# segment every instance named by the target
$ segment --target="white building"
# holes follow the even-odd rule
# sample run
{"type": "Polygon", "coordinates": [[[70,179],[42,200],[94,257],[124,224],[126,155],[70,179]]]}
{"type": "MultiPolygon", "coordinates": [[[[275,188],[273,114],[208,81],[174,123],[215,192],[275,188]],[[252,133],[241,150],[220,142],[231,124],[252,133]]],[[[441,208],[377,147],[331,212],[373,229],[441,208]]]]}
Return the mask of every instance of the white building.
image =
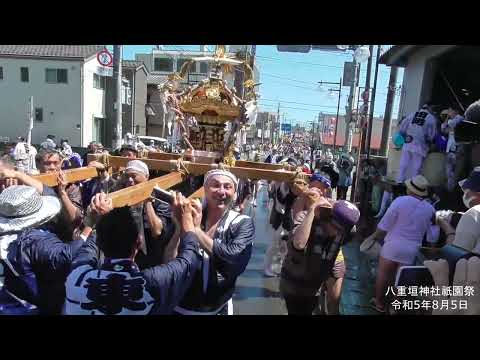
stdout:
{"type": "Polygon", "coordinates": [[[478,66],[480,59],[480,48],[476,46],[444,45],[395,45],[386,51],[380,59],[380,63],[390,66],[404,67],[404,74],[402,88],[402,96],[400,102],[400,110],[399,119],[417,110],[427,101],[431,101],[436,104],[447,106],[452,103],[457,104],[459,100],[465,108],[472,102],[480,98],[480,86],[477,80],[480,73],[478,66]]]}
{"type": "MultiPolygon", "coordinates": [[[[480,73],[478,65],[480,61],[480,48],[476,46],[446,45],[394,45],[381,56],[380,63],[390,66],[404,67],[404,73],[400,103],[399,115],[398,120],[417,110],[428,101],[446,108],[452,105],[461,105],[465,109],[473,102],[480,98],[480,84],[478,80],[480,73]]],[[[390,148],[389,155],[389,169],[395,177],[394,173],[398,167],[400,152],[390,148]]],[[[473,166],[480,164],[480,146],[476,146],[472,152],[473,166]]]]}
{"type": "Polygon", "coordinates": [[[98,63],[95,54],[104,47],[93,45],[0,45],[0,134],[13,140],[18,136],[26,136],[28,125],[29,97],[33,95],[35,112],[34,127],[32,133],[32,144],[39,144],[50,134],[55,135],[58,141],[62,138],[67,138],[72,146],[87,146],[95,137],[105,119],[105,90],[99,85],[101,79],[96,73],[98,63]]]}

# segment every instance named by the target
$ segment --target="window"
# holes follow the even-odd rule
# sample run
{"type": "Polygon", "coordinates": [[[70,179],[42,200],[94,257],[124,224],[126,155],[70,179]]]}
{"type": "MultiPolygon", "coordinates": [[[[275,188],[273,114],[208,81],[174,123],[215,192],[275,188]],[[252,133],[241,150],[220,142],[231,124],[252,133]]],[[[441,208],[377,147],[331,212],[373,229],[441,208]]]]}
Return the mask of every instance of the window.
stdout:
{"type": "Polygon", "coordinates": [[[29,71],[28,67],[22,67],[20,68],[21,78],[21,82],[29,82],[29,71]]]}
{"type": "Polygon", "coordinates": [[[67,69],[48,69],[47,67],[46,72],[46,82],[49,83],[68,83],[68,76],[67,69]]]}
{"type": "Polygon", "coordinates": [[[198,64],[195,63],[191,64],[191,65],[188,72],[191,73],[197,73],[197,65],[198,64]]]}
{"type": "Polygon", "coordinates": [[[3,80],[3,67],[0,67],[0,80],[3,80]]]}
{"type": "Polygon", "coordinates": [[[43,108],[35,108],[35,121],[39,122],[43,122],[43,108]]]}
{"type": "Polygon", "coordinates": [[[182,59],[177,59],[177,70],[175,71],[179,72],[184,63],[188,61],[188,59],[184,59],[184,58],[182,59]]]}
{"type": "Polygon", "coordinates": [[[92,138],[93,140],[103,144],[105,144],[106,140],[107,131],[107,123],[106,119],[94,117],[92,125],[93,125],[92,138]]]}
{"type": "Polygon", "coordinates": [[[57,69],[57,82],[60,83],[66,83],[68,82],[67,75],[67,69],[57,69]]]}
{"type": "Polygon", "coordinates": [[[171,72],[173,72],[173,60],[168,58],[155,58],[154,61],[154,71],[171,72]]]}
{"type": "Polygon", "coordinates": [[[208,72],[208,63],[204,62],[201,62],[200,65],[200,73],[205,74],[209,73],[208,72]]]}
{"type": "Polygon", "coordinates": [[[98,75],[99,74],[93,74],[93,80],[94,82],[93,87],[97,89],[101,89],[101,90],[105,89],[105,87],[106,77],[98,75]]]}
{"type": "Polygon", "coordinates": [[[121,89],[121,94],[122,104],[131,105],[131,90],[130,86],[128,82],[124,82],[121,89]]]}

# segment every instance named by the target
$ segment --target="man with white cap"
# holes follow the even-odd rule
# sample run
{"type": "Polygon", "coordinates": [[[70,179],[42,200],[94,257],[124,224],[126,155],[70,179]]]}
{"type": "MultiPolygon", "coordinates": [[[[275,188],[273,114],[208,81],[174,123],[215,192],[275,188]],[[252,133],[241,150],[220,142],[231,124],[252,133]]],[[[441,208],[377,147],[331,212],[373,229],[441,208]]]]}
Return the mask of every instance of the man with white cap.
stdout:
{"type": "Polygon", "coordinates": [[[187,315],[233,315],[233,307],[232,298],[238,276],[244,272],[251,256],[255,233],[252,218],[231,210],[238,187],[238,180],[231,172],[223,170],[211,170],[205,176],[204,183],[205,195],[203,207],[198,200],[191,202],[197,213],[194,220],[195,224],[195,232],[198,236],[203,258],[202,270],[196,274],[192,284],[179,306],[175,308],[175,313],[187,315]]]}
{"type": "MultiPolygon", "coordinates": [[[[174,230],[174,225],[171,218],[171,212],[170,207],[167,203],[149,198],[143,202],[130,207],[133,215],[138,219],[139,228],[140,235],[144,240],[140,247],[140,250],[135,260],[141,269],[155,265],[162,259],[164,249],[168,240],[173,236],[174,230]]],[[[146,182],[149,178],[149,170],[147,165],[143,162],[139,160],[132,160],[127,163],[125,170],[111,190],[115,191],[146,182]]],[[[87,224],[83,224],[79,230],[79,235],[87,238],[93,229],[87,224]]]]}
{"type": "Polygon", "coordinates": [[[0,256],[5,274],[5,292],[19,303],[28,306],[28,303],[37,306],[40,314],[59,314],[65,297],[65,280],[69,272],[72,259],[84,242],[80,238],[69,243],[65,243],[54,234],[39,227],[49,221],[60,212],[61,204],[56,196],[43,196],[33,187],[22,185],[15,185],[7,188],[0,195],[0,256]]]}

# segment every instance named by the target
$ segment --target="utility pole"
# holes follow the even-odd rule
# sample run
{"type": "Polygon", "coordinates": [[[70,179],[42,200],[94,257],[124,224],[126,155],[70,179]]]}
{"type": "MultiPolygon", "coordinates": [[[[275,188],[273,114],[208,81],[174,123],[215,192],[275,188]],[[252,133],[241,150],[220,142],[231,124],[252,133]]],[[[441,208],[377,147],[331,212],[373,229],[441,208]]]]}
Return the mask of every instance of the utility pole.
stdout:
{"type": "MultiPolygon", "coordinates": [[[[243,99],[244,87],[243,88],[244,78],[244,72],[239,68],[241,67],[237,66],[235,68],[235,74],[234,85],[238,96],[242,99],[243,99]]],[[[242,60],[247,60],[247,45],[245,45],[245,51],[244,55],[242,52],[241,56],[243,54],[245,59],[242,60]]]]}
{"type": "Polygon", "coordinates": [[[338,126],[339,118],[339,111],[341,99],[342,80],[342,78],[340,78],[339,86],[338,93],[339,91],[338,101],[336,118],[335,131],[333,149],[333,153],[335,153],[336,142],[338,126]]]}
{"type": "MultiPolygon", "coordinates": [[[[261,136],[262,144],[264,144],[264,140],[265,124],[265,115],[264,117],[262,113],[262,127],[261,136]]],[[[268,117],[268,112],[267,115],[268,117]]],[[[267,120],[268,122],[268,119],[267,120]]]]}
{"type": "Polygon", "coordinates": [[[250,61],[250,67],[251,67],[253,71],[254,69],[255,63],[256,49],[256,45],[252,45],[252,49],[250,61]]]}
{"type": "Polygon", "coordinates": [[[122,45],[114,45],[113,64],[113,75],[115,87],[115,103],[116,107],[114,126],[113,138],[112,144],[114,149],[121,147],[122,143],[122,101],[121,97],[122,83],[122,45]]]}
{"type": "MultiPolygon", "coordinates": [[[[362,96],[364,103],[361,115],[357,113],[360,117],[360,142],[359,146],[357,159],[356,164],[356,173],[354,186],[352,189],[351,201],[356,202],[359,197],[359,193],[360,175],[363,170],[361,164],[361,156],[365,153],[366,139],[367,132],[366,127],[368,120],[367,115],[368,117],[369,95],[370,89],[371,75],[372,63],[373,45],[369,45],[369,53],[371,54],[368,59],[366,77],[364,93],[362,96]]],[[[364,206],[365,197],[361,201],[362,211],[365,205],[364,206]]]]}
{"type": "Polygon", "coordinates": [[[381,45],[377,45],[377,53],[375,70],[373,90],[372,93],[372,97],[370,107],[370,114],[368,120],[368,126],[367,149],[367,159],[369,159],[371,150],[371,140],[373,124],[374,111],[376,91],[377,87],[378,74],[379,64],[379,60],[381,52],[381,45]]]}
{"type": "Polygon", "coordinates": [[[277,116],[273,124],[272,129],[272,134],[275,134],[272,139],[272,143],[275,143],[276,141],[277,123],[281,122],[280,121],[280,101],[278,104],[277,112],[277,116]]]}
{"type": "Polygon", "coordinates": [[[32,131],[34,124],[34,107],[33,96],[30,96],[29,101],[29,105],[28,118],[29,122],[27,134],[27,140],[28,148],[30,148],[31,143],[31,139],[32,131]]]}
{"type": "Polygon", "coordinates": [[[345,121],[345,145],[347,152],[351,153],[352,147],[352,143],[353,131],[351,126],[352,124],[354,100],[358,84],[358,75],[359,65],[354,58],[353,63],[354,73],[353,80],[350,86],[350,91],[345,121]]]}
{"type": "Polygon", "coordinates": [[[384,120],[383,125],[382,132],[382,136],[380,150],[380,156],[388,156],[388,141],[390,137],[391,124],[393,109],[394,102],[396,93],[396,85],[398,73],[398,67],[392,66],[390,71],[389,86],[386,103],[384,120]]]}
{"type": "MultiPolygon", "coordinates": [[[[361,124],[361,132],[362,136],[360,149],[359,154],[364,154],[366,151],[365,147],[366,143],[366,138],[367,132],[365,131],[365,127],[367,120],[369,102],[368,104],[368,100],[366,100],[364,106],[362,113],[363,120],[361,124]]],[[[369,95],[370,89],[371,78],[372,62],[372,55],[368,58],[367,69],[365,87],[365,93],[369,95]]],[[[373,50],[374,46],[373,45],[369,45],[370,54],[373,54],[373,50]]]]}
{"type": "Polygon", "coordinates": [[[322,113],[320,112],[318,115],[318,120],[317,133],[317,142],[318,146],[317,147],[320,145],[321,141],[321,135],[320,137],[322,127],[321,124],[321,117],[322,113]]]}

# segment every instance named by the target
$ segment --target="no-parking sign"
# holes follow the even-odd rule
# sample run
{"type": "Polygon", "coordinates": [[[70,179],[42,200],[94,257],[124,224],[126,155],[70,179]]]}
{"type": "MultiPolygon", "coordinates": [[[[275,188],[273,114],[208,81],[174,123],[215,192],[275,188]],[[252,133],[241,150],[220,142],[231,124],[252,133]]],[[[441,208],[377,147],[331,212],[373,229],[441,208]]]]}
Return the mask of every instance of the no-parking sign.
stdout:
{"type": "Polygon", "coordinates": [[[103,49],[103,50],[97,53],[97,59],[100,65],[108,67],[112,67],[113,65],[113,56],[107,49],[103,49]]]}
{"type": "Polygon", "coordinates": [[[113,56],[107,49],[103,49],[97,53],[97,60],[100,66],[97,66],[96,70],[95,71],[96,74],[102,76],[113,76],[113,56]]]}

